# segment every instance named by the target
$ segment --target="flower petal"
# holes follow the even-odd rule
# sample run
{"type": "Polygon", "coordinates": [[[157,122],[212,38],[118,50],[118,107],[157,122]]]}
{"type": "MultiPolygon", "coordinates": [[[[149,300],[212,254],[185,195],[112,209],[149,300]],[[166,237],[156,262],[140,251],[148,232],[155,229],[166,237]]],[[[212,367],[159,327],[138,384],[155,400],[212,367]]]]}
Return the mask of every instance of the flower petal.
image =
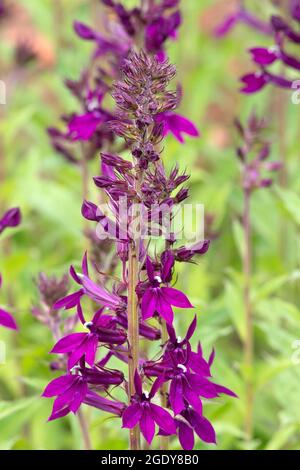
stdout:
{"type": "Polygon", "coordinates": [[[142,413],[142,415],[140,419],[140,428],[143,435],[146,441],[150,444],[151,444],[155,433],[155,424],[154,420],[151,415],[150,410],[146,409],[144,409],[142,413]]]}
{"type": "Polygon", "coordinates": [[[157,304],[157,293],[155,289],[148,289],[143,296],[141,305],[142,317],[145,320],[153,316],[156,310],[157,304]]]}
{"type": "Polygon", "coordinates": [[[87,334],[88,333],[74,333],[64,337],[58,341],[50,352],[53,353],[67,353],[72,351],[80,345],[84,340],[87,334]]]}
{"type": "Polygon", "coordinates": [[[178,421],[178,436],[180,443],[184,450],[193,450],[194,444],[194,433],[192,428],[185,423],[181,421],[178,421]]]}
{"type": "Polygon", "coordinates": [[[179,414],[185,407],[183,399],[183,391],[182,382],[180,378],[174,378],[171,383],[170,388],[169,395],[170,403],[175,415],[179,414]]]}
{"type": "Polygon", "coordinates": [[[65,391],[73,384],[76,377],[70,374],[66,375],[64,375],[60,377],[58,377],[51,381],[46,387],[42,395],[44,397],[52,397],[61,394],[65,391]]]}
{"type": "Polygon", "coordinates": [[[16,330],[18,329],[17,325],[14,319],[9,313],[2,309],[0,309],[0,325],[5,327],[8,328],[16,330]]]}
{"type": "Polygon", "coordinates": [[[172,305],[176,307],[183,308],[193,308],[193,306],[188,299],[185,294],[178,290],[173,288],[167,287],[162,287],[161,290],[162,293],[164,298],[172,305]]]}
{"type": "Polygon", "coordinates": [[[140,419],[142,414],[142,410],[139,404],[135,403],[127,407],[122,416],[122,427],[124,428],[128,428],[130,429],[136,426],[140,419]]]}
{"type": "Polygon", "coordinates": [[[170,435],[176,433],[176,427],[175,422],[171,415],[166,410],[159,406],[151,403],[150,406],[151,413],[152,417],[159,427],[161,428],[170,435]]]}

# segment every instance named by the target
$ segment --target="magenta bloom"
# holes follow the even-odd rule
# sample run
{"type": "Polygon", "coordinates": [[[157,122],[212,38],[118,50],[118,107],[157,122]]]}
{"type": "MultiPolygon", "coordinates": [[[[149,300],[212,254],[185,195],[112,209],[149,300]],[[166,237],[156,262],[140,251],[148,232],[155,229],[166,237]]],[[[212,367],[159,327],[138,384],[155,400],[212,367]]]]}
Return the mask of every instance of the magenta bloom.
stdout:
{"type": "Polygon", "coordinates": [[[70,309],[79,305],[81,297],[85,295],[89,297],[95,302],[103,306],[103,305],[114,310],[123,306],[124,302],[120,297],[113,293],[108,292],[105,288],[94,283],[89,277],[87,259],[87,254],[85,253],[82,263],[82,273],[78,274],[71,265],[70,274],[74,281],[82,287],[79,290],[57,301],[53,307],[56,309],[70,309]]]}
{"type": "Polygon", "coordinates": [[[192,137],[199,137],[200,134],[194,123],[189,120],[183,116],[172,112],[166,112],[158,114],[155,119],[159,123],[163,123],[164,129],[163,133],[166,135],[172,133],[177,140],[181,143],[185,142],[183,134],[186,134],[192,137]]]}
{"type": "Polygon", "coordinates": [[[89,112],[82,115],[76,115],[72,117],[68,123],[68,136],[74,141],[80,140],[87,141],[93,136],[97,129],[99,125],[103,122],[103,118],[99,112],[89,112]]]}
{"type": "Polygon", "coordinates": [[[213,427],[209,420],[189,407],[188,407],[179,415],[184,419],[176,420],[177,430],[178,436],[180,443],[184,450],[192,450],[194,446],[194,431],[201,440],[207,443],[212,444],[216,444],[216,435],[213,427]]]}
{"type": "Polygon", "coordinates": [[[16,323],[14,319],[11,314],[4,310],[0,308],[0,325],[10,329],[17,330],[18,328],[16,323]]]}
{"type": "Polygon", "coordinates": [[[9,210],[8,210],[0,220],[0,235],[6,228],[10,227],[14,227],[18,226],[21,222],[21,213],[19,208],[13,208],[9,210]]]}
{"type": "Polygon", "coordinates": [[[57,396],[54,402],[52,413],[49,420],[53,420],[64,416],[70,412],[76,413],[80,406],[85,400],[89,400],[93,401],[92,406],[103,409],[108,409],[108,407],[114,408],[114,403],[89,390],[88,385],[92,385],[94,389],[101,391],[106,390],[109,385],[120,385],[124,379],[122,372],[111,370],[106,370],[96,365],[90,369],[85,367],[82,361],[81,366],[77,366],[75,375],[69,373],[53,380],[46,387],[42,395],[44,397],[52,397],[57,396]]]}
{"type": "Polygon", "coordinates": [[[256,73],[251,73],[244,76],[241,79],[244,85],[242,89],[240,91],[244,93],[249,94],[254,93],[264,88],[268,81],[264,73],[262,72],[254,72],[256,73]]]}
{"type": "Polygon", "coordinates": [[[74,333],[66,336],[57,342],[51,351],[51,353],[64,354],[69,354],[68,364],[69,370],[84,357],[86,362],[92,367],[94,365],[98,344],[100,342],[110,344],[116,344],[120,345],[124,343],[127,337],[124,330],[117,328],[116,321],[110,316],[106,315],[102,315],[102,310],[99,310],[94,316],[91,322],[85,322],[80,304],[78,306],[78,316],[82,323],[88,328],[89,332],[85,333],[74,333]]]}
{"type": "Polygon", "coordinates": [[[62,376],[55,379],[50,382],[45,389],[42,395],[44,397],[52,397],[57,396],[53,405],[52,413],[48,420],[50,421],[64,416],[71,412],[76,413],[84,400],[88,390],[87,381],[82,376],[69,374],[62,376]]]}
{"type": "Polygon", "coordinates": [[[279,58],[279,54],[276,50],[271,48],[269,49],[261,47],[254,47],[256,48],[252,48],[248,51],[251,53],[253,61],[262,66],[265,66],[273,64],[279,58]]]}
{"type": "Polygon", "coordinates": [[[174,419],[171,416],[165,409],[150,402],[159,389],[163,381],[160,377],[155,381],[149,393],[142,391],[142,383],[139,375],[136,370],[134,381],[135,379],[135,385],[136,393],[131,402],[124,412],[122,418],[123,424],[123,428],[134,428],[139,423],[143,435],[146,441],[151,445],[155,432],[155,423],[168,435],[176,434],[176,428],[174,419]]]}
{"type": "Polygon", "coordinates": [[[161,317],[165,319],[168,324],[172,324],[174,316],[172,306],[183,308],[193,308],[193,306],[188,299],[185,294],[178,290],[170,287],[161,287],[161,283],[166,281],[167,272],[162,272],[160,277],[159,275],[155,275],[154,267],[149,257],[147,257],[146,264],[147,271],[149,282],[149,286],[143,295],[141,304],[142,316],[144,320],[145,320],[151,317],[157,312],[161,317]]]}

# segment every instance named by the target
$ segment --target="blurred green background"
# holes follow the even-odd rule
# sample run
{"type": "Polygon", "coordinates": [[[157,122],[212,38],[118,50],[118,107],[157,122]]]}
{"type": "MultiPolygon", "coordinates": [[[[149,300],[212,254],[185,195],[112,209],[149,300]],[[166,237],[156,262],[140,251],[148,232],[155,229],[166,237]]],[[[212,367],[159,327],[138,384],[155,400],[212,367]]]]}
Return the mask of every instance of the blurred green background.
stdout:
{"type": "MultiPolygon", "coordinates": [[[[226,0],[183,0],[182,7],[184,22],[177,41],[169,45],[170,58],[177,66],[184,93],[181,111],[201,128],[201,139],[188,139],[183,147],[171,137],[167,139],[164,157],[168,168],[176,162],[191,173],[191,199],[203,203],[213,222],[210,230],[216,235],[208,253],[197,265],[180,265],[178,287],[183,289],[197,308],[198,334],[207,356],[215,346],[216,356],[213,372],[215,380],[233,389],[239,396],[238,400],[225,397],[205,406],[205,411],[216,427],[219,449],[300,449],[300,366],[295,359],[300,338],[300,272],[299,268],[300,236],[299,108],[291,103],[290,94],[269,88],[254,96],[247,97],[238,93],[238,78],[251,67],[246,50],[251,46],[269,44],[269,40],[240,25],[226,39],[216,40],[212,32],[236,3],[226,0]],[[256,191],[252,201],[254,264],[252,300],[255,316],[255,364],[253,376],[255,387],[255,438],[246,444],[244,433],[245,405],[245,369],[243,365],[244,313],[242,297],[243,283],[241,256],[244,241],[241,225],[242,196],[238,166],[234,148],[237,142],[232,121],[236,115],[244,121],[252,109],[269,118],[274,158],[283,158],[287,163],[287,177],[269,190],[256,191]]],[[[51,334],[31,315],[31,308],[38,298],[35,280],[39,272],[57,275],[65,273],[71,263],[78,265],[87,242],[82,234],[83,222],[80,213],[82,198],[81,178],[77,168],[65,162],[51,147],[45,128],[57,124],[61,114],[76,110],[76,103],[62,83],[65,78],[77,78],[88,60],[92,47],[75,36],[71,25],[75,19],[94,25],[102,8],[97,0],[18,0],[19,16],[8,25],[0,22],[0,77],[7,85],[7,106],[0,105],[0,163],[1,167],[0,198],[1,213],[8,207],[21,206],[24,221],[18,229],[7,231],[1,239],[0,268],[5,282],[0,301],[4,305],[10,304],[20,326],[19,334],[1,328],[0,339],[6,343],[6,362],[0,366],[0,449],[81,449],[82,443],[76,418],[72,416],[47,424],[52,400],[39,398],[44,386],[55,374],[49,370],[49,351],[53,344],[51,334]],[[17,66],[14,49],[23,36],[32,46],[39,57],[24,67],[17,66]]],[[[120,429],[119,422],[96,410],[84,409],[89,421],[94,449],[127,449],[127,432],[120,429]]],[[[176,320],[182,336],[193,317],[193,312],[177,313],[176,320]]],[[[270,8],[267,2],[254,1],[248,3],[263,18],[267,18],[270,8]]],[[[98,164],[97,160],[90,165],[90,175],[97,174],[98,164]]],[[[197,449],[211,448],[197,441],[197,449]]],[[[180,448],[175,438],[171,448],[180,448]]],[[[91,183],[91,200],[95,193],[91,183]]]]}

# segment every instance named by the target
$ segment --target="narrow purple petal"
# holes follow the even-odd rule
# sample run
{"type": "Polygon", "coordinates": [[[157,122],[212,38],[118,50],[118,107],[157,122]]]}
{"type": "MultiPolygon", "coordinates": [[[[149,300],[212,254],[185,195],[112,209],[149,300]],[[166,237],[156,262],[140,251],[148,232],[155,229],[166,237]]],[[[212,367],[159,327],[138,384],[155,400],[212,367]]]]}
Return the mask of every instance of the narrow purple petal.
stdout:
{"type": "Polygon", "coordinates": [[[51,351],[51,353],[67,353],[72,351],[80,345],[84,340],[87,334],[85,333],[74,333],[64,337],[57,342],[51,351]]]}
{"type": "Polygon", "coordinates": [[[154,420],[151,415],[150,410],[146,409],[144,409],[142,415],[140,419],[140,425],[141,431],[145,439],[148,443],[149,444],[151,444],[155,433],[155,424],[154,420]]]}
{"type": "Polygon", "coordinates": [[[57,301],[53,306],[54,309],[62,309],[62,308],[66,309],[70,309],[76,306],[78,303],[83,294],[84,294],[82,289],[80,290],[75,292],[57,301]]]}
{"type": "Polygon", "coordinates": [[[177,378],[173,379],[170,385],[169,397],[172,409],[173,409],[175,415],[179,414],[185,407],[183,399],[183,390],[182,383],[181,379],[177,378]]]}
{"type": "Polygon", "coordinates": [[[0,325],[10,329],[17,330],[18,328],[16,323],[13,317],[6,311],[2,309],[0,309],[0,325]]]}
{"type": "Polygon", "coordinates": [[[185,423],[181,421],[178,421],[178,434],[179,440],[181,445],[184,450],[193,450],[194,446],[194,433],[192,428],[185,423]]]}
{"type": "Polygon", "coordinates": [[[52,397],[61,394],[73,384],[76,379],[76,377],[71,375],[72,374],[68,374],[54,379],[47,385],[42,395],[44,397],[52,397]]]}
{"type": "Polygon", "coordinates": [[[152,417],[159,427],[163,429],[166,432],[171,435],[176,433],[176,427],[175,422],[171,415],[166,410],[159,406],[154,404],[150,404],[150,410],[152,417]]]}
{"type": "Polygon", "coordinates": [[[161,290],[162,293],[164,298],[172,305],[176,307],[183,308],[193,308],[193,306],[188,299],[185,294],[178,290],[173,288],[167,287],[162,287],[161,290]]]}
{"type": "Polygon", "coordinates": [[[209,443],[216,443],[216,435],[213,427],[209,421],[209,420],[192,410],[191,413],[192,418],[191,423],[193,425],[194,429],[197,434],[204,442],[209,443]]]}
{"type": "Polygon", "coordinates": [[[140,419],[142,414],[142,409],[139,404],[135,403],[127,407],[122,416],[122,427],[124,428],[128,428],[130,429],[136,426],[140,419]]]}
{"type": "Polygon", "coordinates": [[[88,340],[85,354],[85,358],[87,363],[88,364],[92,367],[94,366],[95,360],[98,344],[98,338],[96,335],[92,334],[93,335],[90,335],[88,340]]]}
{"type": "Polygon", "coordinates": [[[141,305],[142,317],[145,320],[153,316],[156,310],[157,304],[157,293],[156,289],[151,289],[151,288],[147,290],[143,296],[141,305]]]}

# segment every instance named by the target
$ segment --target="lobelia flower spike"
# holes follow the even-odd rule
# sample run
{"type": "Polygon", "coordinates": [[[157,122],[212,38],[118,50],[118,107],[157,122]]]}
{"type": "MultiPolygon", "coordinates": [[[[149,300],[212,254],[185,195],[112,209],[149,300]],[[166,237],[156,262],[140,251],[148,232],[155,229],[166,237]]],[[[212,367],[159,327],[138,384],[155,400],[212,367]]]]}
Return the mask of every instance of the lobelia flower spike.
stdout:
{"type": "Polygon", "coordinates": [[[245,243],[243,262],[244,284],[244,292],[243,297],[246,329],[244,343],[244,358],[246,370],[249,371],[245,379],[246,392],[245,419],[245,432],[247,440],[251,442],[253,438],[253,419],[254,397],[253,371],[254,363],[254,337],[253,312],[251,302],[251,295],[252,285],[251,281],[252,275],[251,207],[251,198],[254,191],[260,188],[267,188],[272,185],[273,179],[264,177],[264,172],[276,172],[281,169],[282,163],[277,161],[267,162],[271,152],[271,147],[264,134],[266,129],[266,123],[264,119],[260,119],[253,113],[249,118],[246,126],[243,126],[239,120],[236,120],[236,127],[243,144],[237,148],[237,156],[241,164],[241,183],[243,191],[243,212],[242,219],[245,243]]]}
{"type": "MultiPolygon", "coordinates": [[[[137,49],[142,46],[150,54],[156,55],[162,61],[166,56],[165,50],[168,39],[176,39],[178,29],[181,23],[181,16],[179,8],[180,1],[176,0],[153,2],[145,2],[144,6],[131,9],[125,8],[122,3],[109,0],[101,0],[110,12],[105,16],[104,27],[105,33],[96,30],[78,21],[74,23],[74,31],[80,39],[91,42],[95,46],[89,63],[78,81],[66,80],[66,86],[79,102],[82,112],[62,116],[67,126],[66,132],[52,127],[48,131],[54,149],[71,163],[79,163],[83,158],[87,161],[91,159],[104,148],[113,154],[116,148],[115,136],[108,125],[110,121],[115,119],[115,110],[106,106],[105,98],[111,91],[111,82],[119,78],[121,65],[132,49],[137,49]],[[80,157],[78,142],[84,143],[85,155],[80,157]]],[[[195,125],[185,117],[168,111],[157,116],[157,121],[162,123],[165,134],[172,133],[179,142],[184,143],[183,134],[198,138],[199,133],[195,125]]]]}
{"type": "MultiPolygon", "coordinates": [[[[21,221],[21,213],[19,208],[12,208],[5,213],[0,220],[0,234],[4,232],[7,228],[11,228],[20,225],[21,221]]],[[[17,330],[18,327],[14,318],[9,312],[4,309],[0,308],[0,325],[10,329],[17,330]]],[[[2,277],[0,273],[0,290],[2,286],[2,277]]]]}
{"type": "Polygon", "coordinates": [[[285,10],[284,15],[273,15],[270,19],[270,26],[274,42],[268,47],[251,47],[249,51],[252,61],[259,68],[254,72],[248,73],[241,78],[243,85],[241,92],[247,94],[257,93],[268,85],[273,85],[282,88],[290,89],[294,87],[294,83],[297,83],[296,78],[292,79],[292,75],[289,71],[296,73],[300,71],[300,62],[299,58],[287,52],[290,46],[300,44],[300,36],[298,29],[300,20],[299,16],[300,0],[290,0],[287,6],[287,15],[285,10]],[[273,64],[281,63],[283,70],[280,74],[272,72],[271,68],[273,64]]]}
{"type": "Polygon", "coordinates": [[[162,161],[162,143],[165,133],[164,125],[157,120],[157,116],[174,111],[178,104],[177,94],[168,87],[176,72],[174,67],[160,57],[149,56],[143,51],[139,53],[132,52],[123,63],[121,79],[115,83],[112,94],[117,106],[114,120],[109,123],[113,133],[123,138],[133,158],[129,161],[114,153],[101,153],[103,171],[102,176],[94,178],[95,185],[107,194],[111,216],[106,214],[91,201],[83,201],[82,214],[86,219],[97,223],[97,235],[114,241],[120,262],[121,279],[113,278],[114,284],[103,286],[102,277],[94,281],[89,274],[87,255],[83,257],[81,274],[71,267],[69,273],[80,289],[54,302],[54,308],[68,310],[76,307],[79,321],[89,331],[69,334],[59,340],[50,352],[67,355],[68,373],[54,381],[45,389],[44,396],[56,397],[50,420],[72,412],[77,413],[83,403],[122,417],[123,428],[129,428],[131,449],[140,449],[140,430],[148,444],[152,443],[157,425],[159,436],[171,436],[177,434],[184,449],[193,447],[195,433],[207,442],[215,442],[215,436],[212,426],[202,415],[202,397],[215,398],[222,394],[236,396],[230,390],[212,382],[210,368],[214,358],[214,352],[206,362],[199,343],[197,351],[192,351],[190,341],[196,329],[196,317],[192,322],[183,341],[177,337],[173,323],[173,306],[186,310],[193,307],[185,294],[172,286],[176,262],[191,262],[195,256],[205,254],[209,247],[209,239],[187,246],[176,246],[176,236],[169,232],[161,207],[170,216],[177,205],[188,197],[188,189],[183,186],[189,178],[186,174],[180,174],[177,165],[167,174],[162,161]],[[163,318],[167,323],[168,338],[163,339],[163,353],[157,361],[150,361],[139,350],[140,337],[150,341],[161,340],[160,330],[163,318]],[[143,237],[150,238],[158,235],[165,238],[166,249],[154,255],[150,253],[150,244],[145,245],[143,237]],[[127,393],[127,404],[113,398],[113,388],[118,386],[127,393]],[[90,322],[84,312],[87,297],[95,311],[90,322]],[[107,365],[112,357],[120,361],[120,370],[110,370],[107,365]],[[155,404],[163,388],[167,397],[161,405],[155,404]],[[127,374],[123,375],[124,363],[128,368],[127,374]],[[149,220],[155,223],[149,227],[149,220]]]}

